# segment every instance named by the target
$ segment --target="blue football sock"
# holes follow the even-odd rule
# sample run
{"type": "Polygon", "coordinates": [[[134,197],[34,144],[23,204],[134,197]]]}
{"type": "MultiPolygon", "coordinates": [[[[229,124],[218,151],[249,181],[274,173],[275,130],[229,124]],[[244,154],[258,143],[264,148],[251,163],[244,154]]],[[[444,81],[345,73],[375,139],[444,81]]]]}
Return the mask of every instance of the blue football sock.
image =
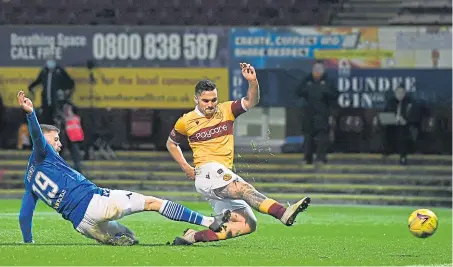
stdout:
{"type": "Polygon", "coordinates": [[[209,226],[208,223],[210,224],[206,217],[201,214],[190,209],[178,203],[173,202],[168,200],[164,200],[161,209],[160,207],[159,213],[171,220],[188,222],[193,224],[200,225],[209,226]]]}

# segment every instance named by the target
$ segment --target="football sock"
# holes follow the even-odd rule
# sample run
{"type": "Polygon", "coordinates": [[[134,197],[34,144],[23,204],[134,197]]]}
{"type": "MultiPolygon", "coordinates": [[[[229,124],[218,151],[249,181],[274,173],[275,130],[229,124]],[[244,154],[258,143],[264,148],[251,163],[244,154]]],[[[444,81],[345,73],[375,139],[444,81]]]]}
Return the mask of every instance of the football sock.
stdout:
{"type": "Polygon", "coordinates": [[[221,231],[222,232],[217,233],[213,231],[208,229],[209,230],[203,230],[196,233],[195,234],[194,236],[195,242],[208,242],[221,240],[225,240],[227,237],[225,230],[221,231]]]}
{"type": "Polygon", "coordinates": [[[259,211],[263,213],[268,214],[276,218],[276,219],[280,219],[283,215],[286,210],[286,208],[282,205],[273,199],[267,198],[261,203],[259,207],[259,211]]]}
{"type": "Polygon", "coordinates": [[[198,225],[202,225],[208,227],[215,220],[211,217],[207,217],[201,214],[183,206],[183,205],[168,200],[164,200],[160,209],[159,213],[169,219],[177,221],[182,221],[187,222],[198,225]]]}

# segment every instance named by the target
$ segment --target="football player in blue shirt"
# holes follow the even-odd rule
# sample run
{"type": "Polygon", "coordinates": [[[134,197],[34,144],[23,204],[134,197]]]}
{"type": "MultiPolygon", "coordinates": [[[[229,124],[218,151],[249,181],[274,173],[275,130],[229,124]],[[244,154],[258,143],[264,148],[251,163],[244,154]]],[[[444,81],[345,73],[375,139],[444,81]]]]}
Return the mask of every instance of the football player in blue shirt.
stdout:
{"type": "Polygon", "coordinates": [[[21,90],[17,96],[19,104],[27,114],[28,126],[33,143],[33,150],[29,160],[26,173],[24,178],[25,188],[19,218],[24,243],[33,243],[31,230],[33,213],[38,199],[40,199],[50,207],[61,214],[63,218],[71,222],[74,228],[83,235],[104,244],[117,245],[132,245],[138,243],[135,234],[126,227],[115,221],[125,216],[142,211],[155,211],[172,220],[181,221],[208,227],[214,231],[220,231],[224,223],[229,220],[230,211],[214,217],[204,216],[177,203],[129,191],[104,189],[97,186],[73,169],[60,157],[59,152],[62,146],[59,137],[59,129],[51,125],[39,125],[32,103],[21,90]]]}

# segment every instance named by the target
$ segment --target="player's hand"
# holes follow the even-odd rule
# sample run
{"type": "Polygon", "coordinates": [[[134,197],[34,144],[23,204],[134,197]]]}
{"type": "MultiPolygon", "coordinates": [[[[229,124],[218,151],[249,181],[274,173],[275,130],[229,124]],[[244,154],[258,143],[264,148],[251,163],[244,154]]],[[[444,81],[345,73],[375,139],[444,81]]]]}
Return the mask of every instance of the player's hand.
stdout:
{"type": "Polygon", "coordinates": [[[240,65],[243,77],[247,80],[250,81],[254,81],[257,79],[256,76],[256,72],[253,66],[249,64],[245,63],[240,63],[240,65]]]}
{"type": "Polygon", "coordinates": [[[195,168],[189,165],[183,168],[183,169],[187,177],[192,180],[195,180],[195,168]]]}
{"type": "Polygon", "coordinates": [[[33,105],[30,99],[26,97],[25,98],[25,94],[22,90],[20,90],[17,96],[18,102],[22,109],[27,113],[32,113],[33,111],[33,105]]]}

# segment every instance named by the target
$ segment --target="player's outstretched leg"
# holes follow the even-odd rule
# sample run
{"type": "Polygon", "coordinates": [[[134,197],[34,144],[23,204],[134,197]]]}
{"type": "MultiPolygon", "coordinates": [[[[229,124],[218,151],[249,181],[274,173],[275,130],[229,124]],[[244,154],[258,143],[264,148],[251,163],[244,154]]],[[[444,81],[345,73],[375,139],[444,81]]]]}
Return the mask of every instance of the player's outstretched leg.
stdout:
{"type": "Polygon", "coordinates": [[[290,226],[294,223],[295,219],[299,213],[305,211],[308,207],[311,200],[309,197],[305,197],[286,208],[283,205],[259,192],[253,186],[246,182],[240,181],[234,181],[225,186],[214,190],[217,196],[228,199],[239,199],[243,200],[253,208],[261,213],[268,214],[280,220],[284,225],[290,226]]]}
{"type": "Polygon", "coordinates": [[[159,212],[163,216],[169,219],[176,221],[182,221],[190,223],[207,227],[213,231],[217,232],[222,230],[222,226],[230,219],[231,213],[230,211],[226,211],[222,214],[217,215],[213,217],[205,216],[182,205],[178,203],[168,200],[164,200],[149,196],[145,196],[145,210],[159,212]]]}
{"type": "Polygon", "coordinates": [[[219,232],[214,232],[210,230],[204,230],[198,231],[191,229],[185,230],[183,236],[175,238],[172,244],[175,245],[191,245],[198,242],[210,242],[224,240],[233,238],[249,234],[256,230],[257,222],[256,218],[252,211],[250,207],[249,207],[231,211],[231,218],[230,222],[224,224],[223,229],[219,232]]]}
{"type": "Polygon", "coordinates": [[[225,222],[229,221],[231,213],[228,209],[219,216],[211,217],[205,216],[179,204],[174,202],[123,190],[116,190],[102,189],[102,194],[95,194],[92,199],[83,219],[77,227],[77,231],[87,237],[94,239],[103,244],[118,245],[124,246],[139,243],[134,233],[124,226],[115,221],[126,216],[145,211],[155,211],[172,220],[181,221],[203,226],[208,227],[214,231],[221,231],[225,222]]]}

